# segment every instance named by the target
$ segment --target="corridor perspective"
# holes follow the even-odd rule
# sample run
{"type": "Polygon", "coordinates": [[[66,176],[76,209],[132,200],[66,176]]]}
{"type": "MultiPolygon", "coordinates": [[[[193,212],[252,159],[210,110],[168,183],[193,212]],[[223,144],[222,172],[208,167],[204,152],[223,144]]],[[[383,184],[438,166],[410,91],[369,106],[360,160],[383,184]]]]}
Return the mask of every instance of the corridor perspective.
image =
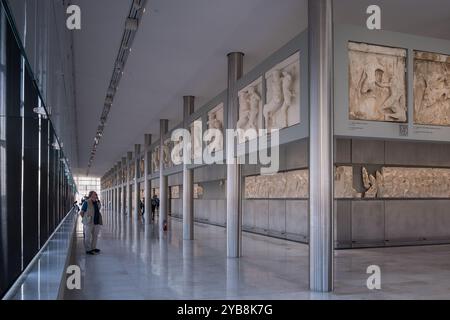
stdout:
{"type": "Polygon", "coordinates": [[[257,304],[245,305],[238,301],[262,301],[258,315],[268,316],[281,311],[280,301],[315,300],[450,300],[450,1],[441,0],[0,0],[0,296],[5,303],[20,300],[112,301],[135,300],[165,301],[176,316],[218,317],[216,301],[231,301],[228,315],[252,315],[257,304]]]}

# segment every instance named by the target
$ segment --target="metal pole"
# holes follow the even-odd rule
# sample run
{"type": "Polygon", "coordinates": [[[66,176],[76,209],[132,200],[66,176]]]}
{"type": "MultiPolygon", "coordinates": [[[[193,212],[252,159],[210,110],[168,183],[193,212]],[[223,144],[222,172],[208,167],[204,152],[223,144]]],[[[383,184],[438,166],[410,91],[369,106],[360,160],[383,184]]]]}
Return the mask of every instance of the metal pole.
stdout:
{"type": "Polygon", "coordinates": [[[149,185],[150,181],[148,180],[148,176],[150,173],[150,147],[152,143],[152,134],[145,134],[144,139],[144,195],[144,200],[145,198],[144,207],[145,213],[144,215],[145,223],[151,223],[150,213],[151,211],[151,189],[149,185]]]}
{"type": "Polygon", "coordinates": [[[168,120],[160,120],[160,151],[159,149],[160,155],[160,175],[159,179],[160,181],[160,202],[159,223],[159,227],[161,234],[163,233],[165,224],[167,223],[167,219],[168,215],[167,210],[167,197],[168,181],[167,176],[164,176],[164,137],[168,130],[168,120]]]}
{"type": "Polygon", "coordinates": [[[128,151],[127,156],[127,196],[127,212],[130,217],[131,217],[132,213],[132,202],[131,183],[131,172],[130,172],[133,155],[133,153],[128,151]]]}
{"type": "Polygon", "coordinates": [[[121,193],[122,203],[122,212],[121,210],[122,215],[126,215],[126,206],[127,202],[126,197],[126,183],[127,183],[126,179],[127,179],[124,175],[124,171],[126,170],[127,166],[127,159],[126,157],[122,157],[121,161],[122,163],[122,186],[121,190],[122,194],[121,193]]]}
{"type": "MultiPolygon", "coordinates": [[[[227,163],[227,238],[227,256],[230,258],[238,258],[242,255],[241,234],[241,182],[240,178],[241,174],[241,169],[235,158],[235,163],[227,163]]],[[[243,60],[244,54],[239,52],[228,53],[228,97],[227,120],[227,129],[235,129],[238,119],[239,108],[238,104],[237,85],[237,80],[240,79],[243,73],[243,60]]],[[[227,155],[230,151],[230,148],[234,148],[235,145],[234,141],[227,141],[227,155]]]]}
{"type": "Polygon", "coordinates": [[[138,180],[140,176],[139,174],[140,170],[140,156],[141,148],[140,144],[135,144],[135,155],[134,164],[135,168],[134,177],[134,189],[135,193],[134,200],[134,207],[135,205],[134,216],[135,220],[139,219],[140,201],[140,185],[138,181],[138,180]]]}
{"type": "Polygon", "coordinates": [[[309,53],[310,75],[310,188],[310,219],[309,223],[310,233],[309,255],[310,259],[310,287],[311,291],[326,292],[333,290],[333,233],[332,229],[333,223],[333,117],[332,104],[333,90],[332,86],[333,72],[332,60],[333,48],[332,0],[309,0],[309,53]]]}
{"type": "MultiPolygon", "coordinates": [[[[183,240],[194,240],[194,226],[193,197],[193,170],[188,168],[187,164],[183,163],[183,240]]],[[[188,121],[190,117],[194,110],[195,97],[191,96],[184,96],[183,99],[184,128],[187,129],[190,127],[188,121]]]]}

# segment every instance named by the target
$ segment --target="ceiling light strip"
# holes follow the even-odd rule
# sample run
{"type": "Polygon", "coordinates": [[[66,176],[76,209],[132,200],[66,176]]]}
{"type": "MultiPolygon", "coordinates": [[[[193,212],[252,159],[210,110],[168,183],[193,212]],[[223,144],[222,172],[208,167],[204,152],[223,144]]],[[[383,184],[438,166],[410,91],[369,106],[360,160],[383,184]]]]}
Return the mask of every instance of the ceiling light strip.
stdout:
{"type": "Polygon", "coordinates": [[[90,155],[87,172],[87,176],[88,176],[94,160],[98,145],[103,136],[103,134],[110,110],[114,102],[115,95],[121,79],[136,33],[139,28],[139,24],[143,14],[147,0],[134,0],[131,6],[128,17],[126,19],[120,47],[114,64],[112,76],[110,82],[105,99],[105,101],[96,134],[94,138],[94,143],[91,150],[90,155]]]}

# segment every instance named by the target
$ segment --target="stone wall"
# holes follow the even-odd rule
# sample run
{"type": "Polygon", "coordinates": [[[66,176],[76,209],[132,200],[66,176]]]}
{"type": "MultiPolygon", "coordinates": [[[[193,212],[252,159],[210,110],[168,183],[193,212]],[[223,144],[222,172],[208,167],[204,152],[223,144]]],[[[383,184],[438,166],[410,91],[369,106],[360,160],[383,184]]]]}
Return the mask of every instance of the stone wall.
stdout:
{"type": "MultiPolygon", "coordinates": [[[[389,199],[336,199],[335,239],[337,248],[361,247],[445,243],[450,243],[450,199],[442,198],[403,198],[398,197],[389,199]]],[[[430,171],[434,168],[450,168],[450,144],[427,143],[421,142],[406,142],[351,139],[338,139],[335,150],[336,154],[336,165],[353,165],[353,183],[357,190],[363,189],[362,167],[366,167],[371,174],[385,167],[404,167],[425,168],[430,171]]]]}

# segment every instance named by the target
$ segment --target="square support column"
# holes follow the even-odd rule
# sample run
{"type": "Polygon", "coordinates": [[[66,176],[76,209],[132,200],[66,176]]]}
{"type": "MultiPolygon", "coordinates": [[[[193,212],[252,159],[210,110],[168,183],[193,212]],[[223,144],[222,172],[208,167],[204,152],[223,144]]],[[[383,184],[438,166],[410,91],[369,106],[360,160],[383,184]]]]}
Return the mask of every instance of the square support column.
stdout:
{"type": "Polygon", "coordinates": [[[160,178],[159,176],[160,184],[160,201],[159,224],[160,234],[162,234],[164,230],[164,226],[167,222],[168,214],[167,197],[168,181],[167,176],[164,175],[164,137],[168,131],[168,120],[160,120],[160,151],[159,149],[160,155],[160,178]]]}
{"type": "MultiPolygon", "coordinates": [[[[227,188],[226,192],[227,202],[227,257],[232,258],[239,258],[242,253],[242,245],[241,241],[242,233],[241,226],[242,222],[241,203],[241,167],[235,158],[233,163],[227,163],[227,188]]],[[[238,94],[237,81],[242,77],[243,71],[243,60],[244,54],[239,52],[228,53],[228,92],[227,125],[227,129],[235,129],[236,127],[239,115],[238,94]]],[[[233,141],[227,141],[227,155],[231,152],[231,148],[235,149],[235,142],[233,138],[233,141]]]]}
{"type": "Polygon", "coordinates": [[[139,217],[140,203],[140,182],[139,184],[138,180],[140,177],[140,167],[141,145],[139,144],[135,144],[135,153],[134,164],[135,168],[134,177],[134,187],[135,195],[133,200],[135,209],[134,210],[134,218],[136,221],[139,217]]]}
{"type": "Polygon", "coordinates": [[[152,223],[150,216],[151,208],[151,189],[149,183],[148,176],[150,173],[150,147],[152,143],[152,134],[145,134],[144,139],[144,196],[144,217],[145,223],[152,223]]]}
{"type": "MultiPolygon", "coordinates": [[[[183,240],[194,240],[194,229],[193,192],[193,170],[188,168],[187,164],[183,162],[183,201],[182,205],[183,211],[183,240]]],[[[190,117],[194,111],[194,107],[195,99],[193,96],[185,96],[183,99],[184,128],[189,130],[189,125],[188,121],[190,117]]]]}
{"type": "Polygon", "coordinates": [[[333,90],[332,84],[333,74],[332,60],[333,56],[333,25],[332,0],[309,0],[309,47],[310,81],[310,162],[310,197],[309,206],[310,218],[309,222],[310,238],[309,250],[310,264],[309,276],[311,290],[321,292],[333,291],[333,169],[333,110],[332,106],[333,90]]]}

